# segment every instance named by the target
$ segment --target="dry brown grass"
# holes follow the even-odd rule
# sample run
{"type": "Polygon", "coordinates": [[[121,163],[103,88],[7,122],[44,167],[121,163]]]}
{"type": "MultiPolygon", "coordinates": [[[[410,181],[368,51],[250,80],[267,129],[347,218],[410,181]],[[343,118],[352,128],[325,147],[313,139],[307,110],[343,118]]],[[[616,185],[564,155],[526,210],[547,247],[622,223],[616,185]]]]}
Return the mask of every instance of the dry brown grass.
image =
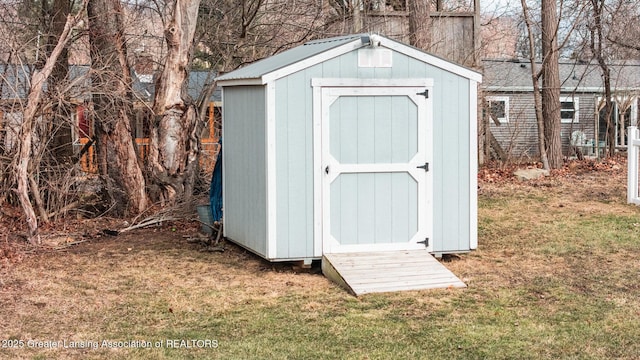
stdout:
{"type": "Polygon", "coordinates": [[[84,233],[93,236],[89,241],[59,250],[29,248],[6,234],[0,240],[0,339],[73,340],[113,340],[218,339],[220,348],[166,349],[0,349],[0,358],[140,358],[303,359],[310,358],[345,359],[428,358],[637,358],[640,351],[640,287],[636,281],[640,270],[640,208],[625,204],[624,164],[620,160],[605,164],[576,163],[548,178],[524,183],[503,175],[499,181],[480,181],[479,248],[475,252],[445,258],[446,266],[468,283],[468,289],[376,294],[355,299],[317,273],[295,273],[289,264],[270,264],[231,244],[224,253],[203,252],[201,245],[188,242],[185,237],[194,233],[199,225],[170,224],[129,233],[116,237],[98,236],[102,225],[93,223],[73,227],[70,236],[58,231],[54,235],[77,237],[84,233]]]}

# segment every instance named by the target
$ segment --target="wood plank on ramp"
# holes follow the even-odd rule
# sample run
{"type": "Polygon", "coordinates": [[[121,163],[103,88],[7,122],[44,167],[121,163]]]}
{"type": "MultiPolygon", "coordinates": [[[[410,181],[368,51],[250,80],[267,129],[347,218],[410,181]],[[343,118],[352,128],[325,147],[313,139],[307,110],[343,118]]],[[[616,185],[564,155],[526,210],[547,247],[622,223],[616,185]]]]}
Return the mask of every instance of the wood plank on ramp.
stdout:
{"type": "Polygon", "coordinates": [[[416,290],[454,287],[458,288],[467,287],[462,281],[436,259],[426,250],[407,250],[405,251],[390,251],[324,254],[322,261],[322,270],[324,275],[357,296],[370,293],[416,290]]]}

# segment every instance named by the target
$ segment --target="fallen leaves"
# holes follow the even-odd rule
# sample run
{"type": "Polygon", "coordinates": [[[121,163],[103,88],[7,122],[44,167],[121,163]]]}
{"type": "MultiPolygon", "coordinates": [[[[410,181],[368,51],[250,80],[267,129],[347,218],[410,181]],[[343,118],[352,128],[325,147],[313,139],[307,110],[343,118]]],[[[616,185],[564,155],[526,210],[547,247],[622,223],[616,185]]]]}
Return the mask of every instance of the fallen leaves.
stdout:
{"type": "MultiPolygon", "coordinates": [[[[601,159],[567,160],[562,168],[551,170],[550,177],[558,179],[580,176],[591,173],[602,172],[608,172],[617,175],[622,175],[626,173],[626,157],[623,155],[618,155],[614,157],[601,159]]],[[[480,184],[485,183],[499,183],[514,182],[516,179],[513,173],[519,169],[542,168],[542,164],[538,162],[514,164],[502,164],[494,162],[490,162],[481,167],[478,172],[478,180],[480,184]]]]}

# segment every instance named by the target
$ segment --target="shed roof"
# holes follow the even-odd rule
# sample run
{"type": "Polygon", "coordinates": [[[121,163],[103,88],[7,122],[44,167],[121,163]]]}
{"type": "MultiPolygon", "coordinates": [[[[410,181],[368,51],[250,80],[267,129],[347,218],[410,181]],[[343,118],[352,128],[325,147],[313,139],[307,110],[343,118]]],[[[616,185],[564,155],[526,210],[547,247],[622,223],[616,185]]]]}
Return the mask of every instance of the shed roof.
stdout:
{"type": "Polygon", "coordinates": [[[216,80],[221,86],[234,85],[263,84],[316,64],[359,48],[369,46],[368,40],[373,36],[380,40],[380,46],[392,49],[409,56],[475,81],[480,82],[482,78],[481,74],[475,71],[440,58],[413,47],[379,35],[367,34],[363,33],[323,39],[315,40],[263,59],[231,72],[220,76],[216,80]]]}
{"type": "MultiPolygon", "coordinates": [[[[532,91],[531,66],[528,60],[484,60],[484,88],[489,91],[515,92],[532,91]]],[[[565,61],[559,63],[560,80],[563,92],[584,92],[599,93],[603,91],[603,81],[598,63],[571,62],[565,61]]],[[[640,91],[640,61],[616,61],[609,64],[611,72],[611,85],[613,90],[624,91],[640,91]]],[[[537,63],[538,70],[542,64],[537,63]]]]}

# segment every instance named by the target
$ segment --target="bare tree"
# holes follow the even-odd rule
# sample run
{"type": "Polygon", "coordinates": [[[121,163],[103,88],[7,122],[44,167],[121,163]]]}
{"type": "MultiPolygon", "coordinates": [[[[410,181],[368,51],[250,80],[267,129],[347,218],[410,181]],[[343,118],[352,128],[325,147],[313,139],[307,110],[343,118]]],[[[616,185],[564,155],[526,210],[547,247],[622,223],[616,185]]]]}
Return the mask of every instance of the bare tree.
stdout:
{"type": "Polygon", "coordinates": [[[151,144],[149,160],[150,179],[155,191],[154,198],[171,203],[178,199],[191,196],[193,189],[199,151],[199,135],[196,130],[197,126],[197,109],[187,92],[188,71],[192,61],[192,50],[200,0],[177,0],[168,9],[168,20],[165,30],[165,37],[168,51],[163,71],[157,83],[153,109],[156,117],[151,130],[151,144]]]}
{"type": "Polygon", "coordinates": [[[30,89],[22,121],[22,128],[19,141],[18,162],[16,168],[17,190],[18,197],[27,221],[28,229],[28,239],[31,243],[39,244],[40,240],[38,232],[38,222],[29,197],[29,189],[31,185],[33,196],[39,196],[38,188],[34,188],[34,182],[30,181],[28,173],[32,151],[32,143],[34,132],[34,125],[39,109],[40,102],[47,78],[51,75],[53,68],[68,40],[71,29],[79,20],[84,15],[81,11],[76,17],[68,17],[63,30],[58,39],[58,42],[45,63],[41,70],[37,70],[32,74],[30,89]]]}
{"type": "Polygon", "coordinates": [[[609,65],[607,62],[605,50],[603,42],[605,41],[603,18],[604,14],[605,0],[590,0],[593,22],[589,27],[590,40],[589,45],[590,49],[598,64],[602,73],[604,92],[606,130],[607,154],[611,157],[615,151],[615,125],[612,118],[613,108],[611,85],[611,75],[609,65]]]}
{"type": "Polygon", "coordinates": [[[427,49],[430,45],[431,41],[430,37],[431,33],[430,28],[430,5],[428,0],[407,0],[409,13],[409,41],[411,45],[421,49],[427,49]]]}
{"type": "Polygon", "coordinates": [[[87,11],[88,16],[93,90],[93,102],[95,114],[95,131],[99,170],[105,181],[107,190],[114,203],[116,211],[120,213],[139,213],[147,207],[148,201],[143,174],[139,165],[130,127],[131,119],[131,82],[122,22],[123,10],[118,0],[89,0],[87,11]]]}
{"type": "MultiPolygon", "coordinates": [[[[589,0],[587,15],[584,21],[586,30],[584,51],[586,54],[585,58],[596,61],[600,70],[603,81],[604,96],[602,100],[604,107],[601,114],[604,118],[606,126],[605,137],[607,147],[606,152],[607,156],[612,156],[616,150],[616,127],[623,126],[623,121],[617,124],[615,114],[617,104],[619,107],[621,99],[614,101],[613,97],[620,93],[612,81],[612,75],[613,61],[620,60],[637,59],[640,52],[640,43],[638,39],[640,32],[637,22],[640,17],[640,10],[635,3],[622,0],[589,0]]],[[[620,120],[624,120],[624,114],[620,114],[620,120]]],[[[624,133],[625,129],[620,128],[620,134],[624,133]]],[[[620,144],[624,144],[624,140],[620,138],[620,144]]]]}
{"type": "Polygon", "coordinates": [[[533,23],[529,14],[529,9],[525,1],[526,0],[521,0],[522,7],[523,9],[524,21],[527,31],[529,48],[529,58],[531,66],[532,83],[536,117],[538,140],[538,148],[540,155],[541,161],[545,170],[549,170],[550,166],[547,154],[546,138],[545,133],[545,125],[544,116],[542,110],[542,100],[539,81],[541,74],[537,69],[535,51],[536,44],[535,43],[533,28],[533,23]]]}
{"type": "Polygon", "coordinates": [[[558,29],[557,6],[555,0],[542,0],[541,5],[542,49],[543,56],[542,69],[543,80],[542,91],[542,111],[545,124],[544,132],[545,134],[545,142],[550,167],[554,169],[562,167],[563,163],[562,144],[561,140],[560,97],[559,63],[558,40],[558,29]]]}

